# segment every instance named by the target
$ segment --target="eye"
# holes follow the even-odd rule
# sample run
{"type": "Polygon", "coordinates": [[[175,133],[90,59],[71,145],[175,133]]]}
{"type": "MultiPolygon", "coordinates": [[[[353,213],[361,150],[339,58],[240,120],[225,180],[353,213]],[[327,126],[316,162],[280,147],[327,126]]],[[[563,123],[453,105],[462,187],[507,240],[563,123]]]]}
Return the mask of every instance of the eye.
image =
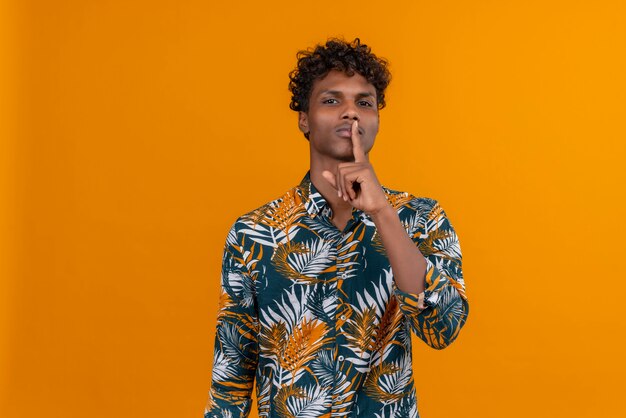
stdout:
{"type": "Polygon", "coordinates": [[[322,101],[323,104],[334,104],[338,103],[337,99],[333,98],[329,98],[322,101]]]}
{"type": "Polygon", "coordinates": [[[366,100],[362,100],[357,103],[360,105],[366,107],[372,107],[374,106],[373,103],[370,102],[366,100]]]}

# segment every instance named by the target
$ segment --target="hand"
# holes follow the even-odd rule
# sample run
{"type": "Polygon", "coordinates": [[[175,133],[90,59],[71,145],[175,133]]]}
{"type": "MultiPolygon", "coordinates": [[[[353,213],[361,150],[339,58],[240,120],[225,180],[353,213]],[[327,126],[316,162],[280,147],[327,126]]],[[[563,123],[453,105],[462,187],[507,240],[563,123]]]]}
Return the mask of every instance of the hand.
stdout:
{"type": "Polygon", "coordinates": [[[363,150],[360,134],[358,132],[358,122],[354,121],[351,127],[351,137],[354,159],[354,163],[339,163],[335,174],[325,169],[321,175],[326,179],[337,192],[339,197],[350,203],[354,207],[372,215],[389,206],[383,190],[374,172],[373,168],[363,150]]]}

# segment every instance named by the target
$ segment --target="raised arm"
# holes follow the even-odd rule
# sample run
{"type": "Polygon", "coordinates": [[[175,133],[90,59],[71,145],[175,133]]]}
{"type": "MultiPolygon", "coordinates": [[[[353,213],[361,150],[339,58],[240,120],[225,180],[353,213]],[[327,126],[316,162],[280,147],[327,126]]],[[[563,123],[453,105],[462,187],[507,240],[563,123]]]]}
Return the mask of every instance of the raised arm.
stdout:
{"type": "Polygon", "coordinates": [[[423,217],[418,220],[416,229],[407,231],[409,236],[426,260],[426,271],[423,277],[415,277],[415,281],[424,281],[424,292],[413,292],[403,288],[396,283],[395,292],[398,298],[400,308],[407,317],[416,335],[430,346],[437,349],[443,349],[455,340],[466,321],[469,311],[462,269],[462,256],[458,238],[445,212],[437,202],[431,199],[424,199],[430,208],[423,217]]]}

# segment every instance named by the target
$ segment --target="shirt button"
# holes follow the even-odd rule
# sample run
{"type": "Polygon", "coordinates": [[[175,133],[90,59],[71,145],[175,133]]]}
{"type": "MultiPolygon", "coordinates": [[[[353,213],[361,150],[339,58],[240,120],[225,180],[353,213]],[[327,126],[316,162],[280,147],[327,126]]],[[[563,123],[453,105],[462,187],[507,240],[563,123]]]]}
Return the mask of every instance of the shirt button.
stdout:
{"type": "Polygon", "coordinates": [[[338,361],[343,362],[344,360],[344,356],[341,355],[338,357],[338,361]]]}
{"type": "Polygon", "coordinates": [[[346,320],[346,316],[345,315],[341,315],[340,318],[343,322],[344,321],[346,320]]]}

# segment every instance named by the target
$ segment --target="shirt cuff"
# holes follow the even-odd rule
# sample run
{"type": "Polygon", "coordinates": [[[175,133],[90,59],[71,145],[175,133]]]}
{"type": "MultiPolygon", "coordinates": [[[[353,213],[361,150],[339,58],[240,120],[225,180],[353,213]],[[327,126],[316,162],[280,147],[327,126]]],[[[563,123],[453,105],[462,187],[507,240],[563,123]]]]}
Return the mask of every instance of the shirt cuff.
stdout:
{"type": "Polygon", "coordinates": [[[430,260],[426,259],[427,265],[425,276],[425,290],[418,294],[406,292],[398,288],[394,281],[394,289],[397,296],[404,305],[420,312],[430,307],[435,307],[439,299],[440,290],[444,288],[448,282],[447,276],[441,274],[439,270],[430,260]]]}

